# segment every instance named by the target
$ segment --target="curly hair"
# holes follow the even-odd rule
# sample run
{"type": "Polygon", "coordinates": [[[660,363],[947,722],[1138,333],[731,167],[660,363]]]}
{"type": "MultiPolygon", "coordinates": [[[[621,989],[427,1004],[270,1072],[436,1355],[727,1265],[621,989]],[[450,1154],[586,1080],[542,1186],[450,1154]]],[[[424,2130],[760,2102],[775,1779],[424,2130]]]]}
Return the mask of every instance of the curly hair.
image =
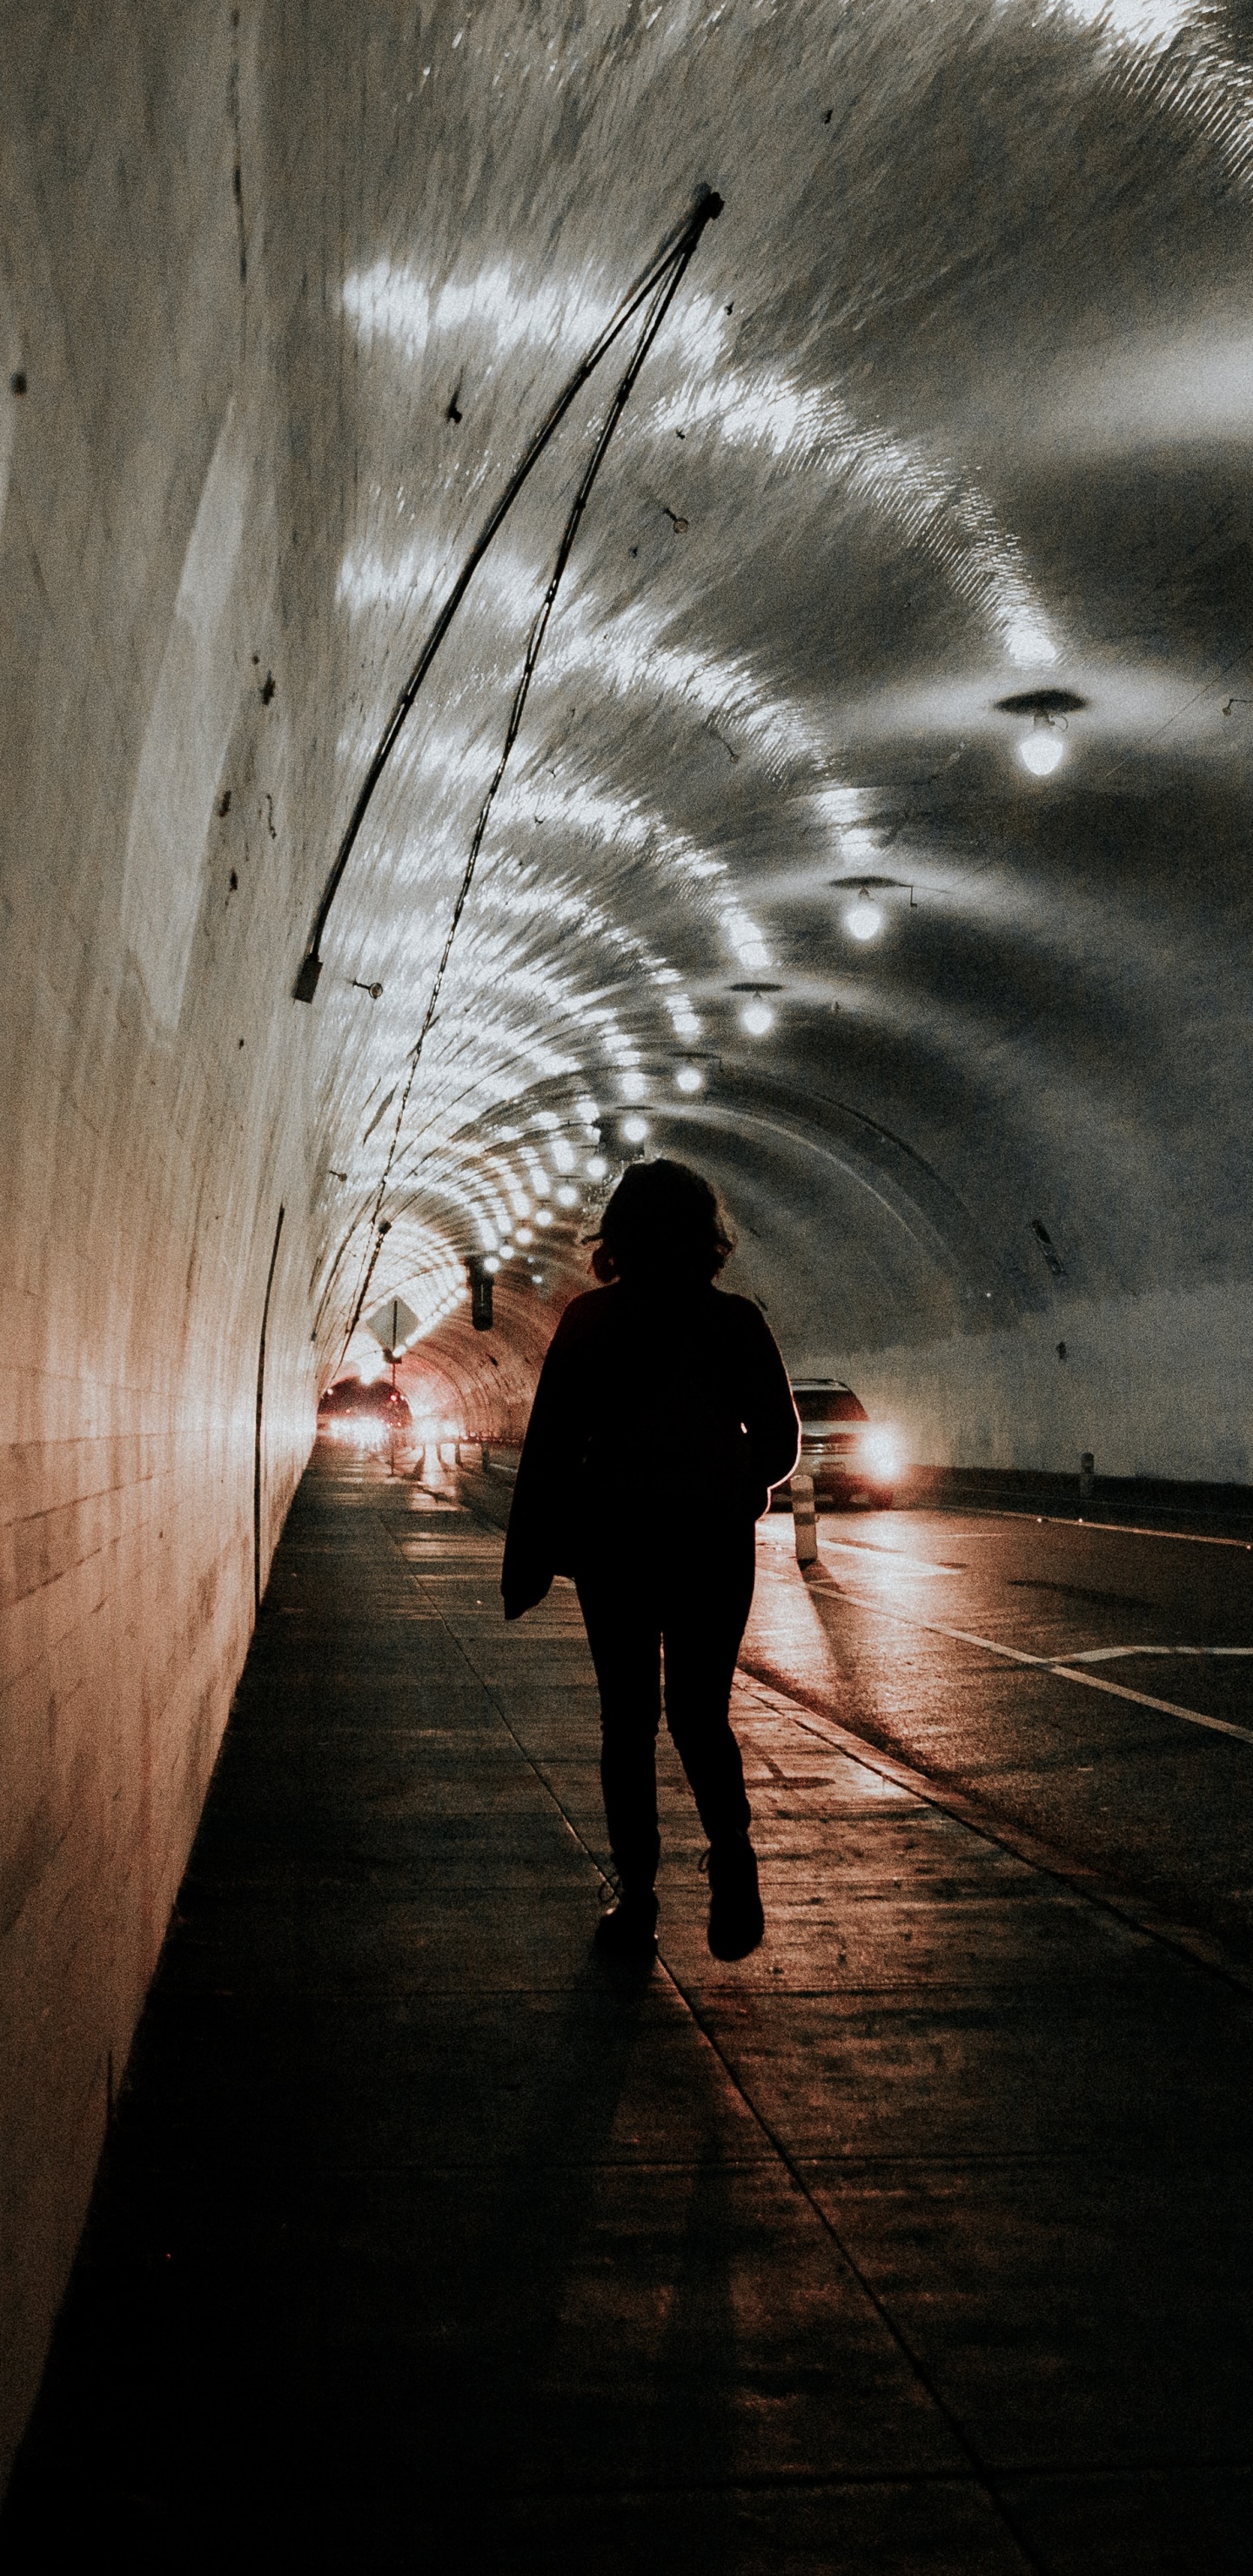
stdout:
{"type": "Polygon", "coordinates": [[[652,1162],[630,1164],[605,1207],[592,1257],[592,1269],[599,1282],[678,1279],[712,1281],[736,1246],[716,1193],[706,1179],[687,1165],[660,1157],[652,1162]]]}

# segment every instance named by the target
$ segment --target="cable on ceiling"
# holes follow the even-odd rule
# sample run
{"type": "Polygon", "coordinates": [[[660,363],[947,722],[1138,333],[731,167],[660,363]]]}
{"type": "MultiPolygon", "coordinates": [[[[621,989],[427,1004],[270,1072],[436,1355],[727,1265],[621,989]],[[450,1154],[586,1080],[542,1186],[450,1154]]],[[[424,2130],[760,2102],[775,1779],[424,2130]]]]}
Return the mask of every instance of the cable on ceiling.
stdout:
{"type": "MultiPolygon", "coordinates": [[[[400,733],[477,568],[534,468],[580,391],[638,309],[670,279],[662,307],[663,313],[708,223],[721,213],[723,200],[707,185],[698,190],[689,215],[666,240],[569,379],[532,438],[488,517],[448,595],[396,701],[355,802],[324,891],[309,944],[292,989],[295,1000],[312,1004],[322,969],[321,944],[332,907],[371,800],[400,733]]],[[[654,337],[659,315],[646,339],[654,337]]]]}
{"type": "MultiPolygon", "coordinates": [[[[632,313],[645,306],[643,326],[582,475],[564,525],[550,579],[534,619],[499,758],[482,805],[418,1037],[413,1046],[386,1163],[376,1191],[372,1220],[373,1239],[345,1338],[344,1354],[359,1321],[389,1226],[379,1221],[422,1051],[437,1012],[443,983],[491,814],[518,732],[558,591],[590,496],[619,420],[706,225],[722,211],[721,197],[702,189],[685,224],[602,335],[538,433],[461,575],[394,714],[366,786],[371,789],[475,566],[518,489],[579,388],[632,313]]],[[[350,849],[354,825],[341,848],[302,978],[314,959],[321,927],[350,849]]],[[[369,796],[364,789],[355,813],[358,822],[369,796]]]]}

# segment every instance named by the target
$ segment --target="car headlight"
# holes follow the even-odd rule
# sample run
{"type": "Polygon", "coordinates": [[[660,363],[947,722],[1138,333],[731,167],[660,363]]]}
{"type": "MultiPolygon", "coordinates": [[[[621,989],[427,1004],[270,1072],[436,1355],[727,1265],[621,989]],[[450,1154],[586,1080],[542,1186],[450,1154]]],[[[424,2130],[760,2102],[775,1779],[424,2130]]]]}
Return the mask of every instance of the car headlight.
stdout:
{"type": "Polygon", "coordinates": [[[899,1444],[890,1432],[878,1430],[870,1430],[862,1436],[859,1446],[860,1463],[877,1481],[889,1481],[897,1474],[900,1462],[899,1444]]]}

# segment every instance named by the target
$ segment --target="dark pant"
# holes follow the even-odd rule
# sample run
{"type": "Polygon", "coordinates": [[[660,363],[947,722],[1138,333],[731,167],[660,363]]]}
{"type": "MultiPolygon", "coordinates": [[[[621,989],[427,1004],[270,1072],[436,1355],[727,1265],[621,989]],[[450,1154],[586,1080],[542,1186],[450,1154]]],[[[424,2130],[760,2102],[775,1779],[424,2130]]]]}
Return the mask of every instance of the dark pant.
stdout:
{"type": "Polygon", "coordinates": [[[736,1532],[717,1556],[685,1558],[678,1542],[672,1565],[618,1559],[582,1569],[576,1584],[600,1691],[602,1726],[601,1778],[611,1847],[623,1889],[652,1888],[659,1854],[656,1788],[656,1742],[661,1712],[660,1661],[664,1649],[666,1719],[711,1843],[751,1822],[740,1753],[728,1719],[730,1688],[755,1584],[755,1535],[751,1525],[746,1533],[736,1532]]]}

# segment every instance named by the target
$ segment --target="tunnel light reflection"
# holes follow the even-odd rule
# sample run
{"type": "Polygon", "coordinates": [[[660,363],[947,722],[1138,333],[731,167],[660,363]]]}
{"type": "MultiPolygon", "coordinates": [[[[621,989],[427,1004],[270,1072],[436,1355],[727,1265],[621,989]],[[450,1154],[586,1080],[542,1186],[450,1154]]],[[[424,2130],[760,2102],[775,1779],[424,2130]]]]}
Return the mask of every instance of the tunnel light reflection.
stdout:
{"type": "Polygon", "coordinates": [[[989,498],[977,484],[920,446],[858,419],[838,393],[759,368],[752,372],[723,365],[700,386],[658,406],[649,423],[663,435],[680,424],[686,436],[698,423],[709,421],[730,445],[763,447],[793,468],[820,469],[843,483],[877,513],[907,530],[913,544],[929,554],[938,572],[983,615],[1014,662],[1022,667],[1055,664],[1060,654],[1043,605],[1027,573],[1017,538],[1001,524],[989,498]]]}

